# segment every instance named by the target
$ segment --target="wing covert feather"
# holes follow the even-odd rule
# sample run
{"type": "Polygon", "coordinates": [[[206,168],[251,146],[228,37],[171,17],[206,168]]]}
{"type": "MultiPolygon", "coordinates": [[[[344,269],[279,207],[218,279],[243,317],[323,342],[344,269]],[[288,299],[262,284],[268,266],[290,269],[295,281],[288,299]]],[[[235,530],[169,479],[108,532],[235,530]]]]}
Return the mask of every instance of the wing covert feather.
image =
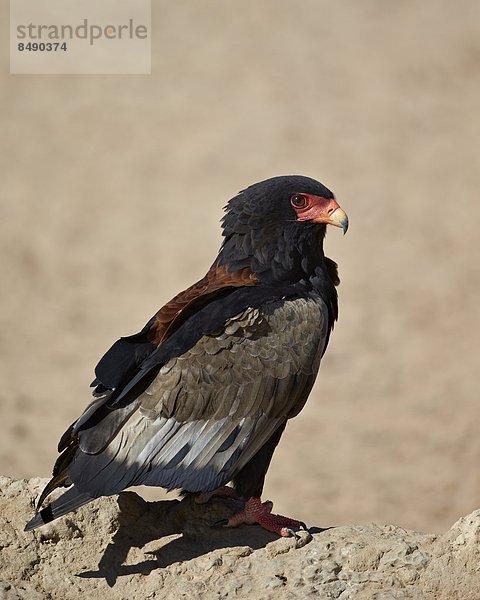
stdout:
{"type": "Polygon", "coordinates": [[[313,385],[329,331],[327,308],[319,297],[312,295],[307,297],[269,302],[258,308],[248,308],[227,320],[223,327],[209,335],[204,335],[187,351],[164,364],[151,384],[137,399],[139,409],[132,414],[117,435],[100,454],[87,456],[78,452],[69,469],[70,478],[81,489],[95,496],[115,493],[131,485],[157,485],[170,488],[181,487],[189,491],[205,491],[227,483],[261,448],[280,425],[300,411],[313,385]]]}

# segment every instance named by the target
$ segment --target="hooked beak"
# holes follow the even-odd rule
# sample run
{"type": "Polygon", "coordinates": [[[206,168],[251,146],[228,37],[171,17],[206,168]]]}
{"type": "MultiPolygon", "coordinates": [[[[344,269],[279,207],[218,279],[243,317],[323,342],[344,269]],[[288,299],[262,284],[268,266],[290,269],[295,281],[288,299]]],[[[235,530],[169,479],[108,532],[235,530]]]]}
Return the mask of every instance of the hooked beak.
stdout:
{"type": "Polygon", "coordinates": [[[348,231],[349,222],[348,217],[344,211],[338,206],[331,215],[329,220],[325,222],[334,226],[342,228],[344,234],[348,231]]]}

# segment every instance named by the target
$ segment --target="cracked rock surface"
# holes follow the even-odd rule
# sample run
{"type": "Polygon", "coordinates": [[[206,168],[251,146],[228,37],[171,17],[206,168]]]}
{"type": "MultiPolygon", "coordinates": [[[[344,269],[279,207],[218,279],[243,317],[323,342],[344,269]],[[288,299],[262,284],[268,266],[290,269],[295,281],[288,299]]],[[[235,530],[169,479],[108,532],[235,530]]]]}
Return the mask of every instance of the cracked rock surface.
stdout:
{"type": "Polygon", "coordinates": [[[406,530],[399,527],[370,525],[337,527],[323,530],[313,527],[309,532],[301,532],[297,539],[280,539],[256,526],[245,526],[235,529],[211,529],[211,523],[232,513],[238,508],[233,501],[216,499],[205,505],[197,505],[190,499],[147,503],[134,492],[124,492],[119,497],[104,498],[34,532],[23,533],[24,524],[31,516],[34,499],[47,480],[17,480],[0,476],[0,600],[88,599],[213,598],[286,599],[295,598],[389,600],[455,599],[476,600],[480,597],[480,510],[462,518],[443,536],[435,536],[406,530]]]}

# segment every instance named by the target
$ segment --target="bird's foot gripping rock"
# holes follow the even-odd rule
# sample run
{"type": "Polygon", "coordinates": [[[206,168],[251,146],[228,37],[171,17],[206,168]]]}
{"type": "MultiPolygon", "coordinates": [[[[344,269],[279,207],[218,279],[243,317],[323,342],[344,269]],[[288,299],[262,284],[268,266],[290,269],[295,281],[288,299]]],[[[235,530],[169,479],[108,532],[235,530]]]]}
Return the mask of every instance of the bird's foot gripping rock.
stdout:
{"type": "Polygon", "coordinates": [[[303,522],[280,515],[271,513],[274,504],[270,501],[262,502],[260,498],[250,498],[245,504],[244,509],[234,514],[228,519],[223,519],[213,524],[216,526],[235,527],[242,524],[258,524],[265,529],[278,534],[283,537],[298,537],[294,529],[306,529],[306,525],[303,522]]]}
{"type": "Polygon", "coordinates": [[[197,504],[204,504],[208,502],[211,498],[215,496],[232,498],[240,500],[240,497],[232,487],[226,486],[222,486],[210,492],[203,492],[194,497],[197,504]]]}

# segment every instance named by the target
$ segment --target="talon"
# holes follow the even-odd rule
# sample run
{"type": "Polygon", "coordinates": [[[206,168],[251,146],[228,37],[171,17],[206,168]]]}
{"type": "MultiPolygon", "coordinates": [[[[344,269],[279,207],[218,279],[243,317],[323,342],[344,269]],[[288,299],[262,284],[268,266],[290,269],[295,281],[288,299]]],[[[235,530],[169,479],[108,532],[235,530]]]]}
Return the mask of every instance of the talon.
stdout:
{"type": "Polygon", "coordinates": [[[220,519],[214,522],[209,526],[212,528],[222,527],[229,524],[229,519],[223,518],[224,519],[220,519]]]}
{"type": "Polygon", "coordinates": [[[294,537],[295,539],[299,539],[299,537],[295,531],[290,528],[284,527],[280,529],[280,535],[283,537],[294,537]]]}

